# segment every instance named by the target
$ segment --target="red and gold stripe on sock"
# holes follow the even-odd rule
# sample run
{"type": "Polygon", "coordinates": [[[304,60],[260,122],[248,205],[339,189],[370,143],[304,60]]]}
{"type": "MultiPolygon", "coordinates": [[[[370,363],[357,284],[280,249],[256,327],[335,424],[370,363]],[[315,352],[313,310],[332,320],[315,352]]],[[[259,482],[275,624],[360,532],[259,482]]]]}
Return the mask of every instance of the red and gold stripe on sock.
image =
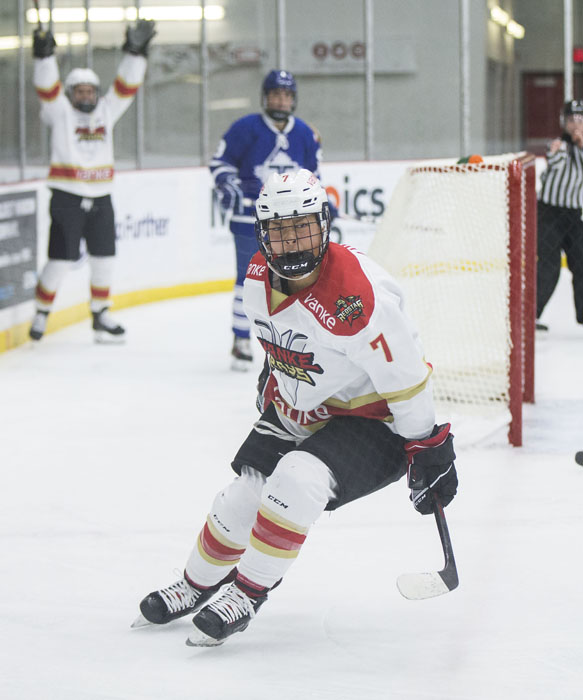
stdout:
{"type": "Polygon", "coordinates": [[[241,545],[233,542],[224,537],[217,529],[209,516],[198,538],[197,543],[199,554],[209,563],[220,566],[233,566],[237,564],[245,550],[241,545]]]}
{"type": "Polygon", "coordinates": [[[306,538],[309,528],[299,526],[283,518],[263,505],[257,513],[257,517],[250,536],[250,545],[264,554],[281,558],[294,558],[298,556],[299,550],[306,538]]]}
{"type": "Polygon", "coordinates": [[[98,301],[105,301],[109,299],[110,293],[110,287],[98,287],[91,284],[91,296],[93,300],[98,301]]]}
{"type": "Polygon", "coordinates": [[[36,288],[35,295],[36,299],[41,305],[50,307],[53,303],[56,295],[56,291],[52,292],[45,289],[39,281],[36,288]]]}

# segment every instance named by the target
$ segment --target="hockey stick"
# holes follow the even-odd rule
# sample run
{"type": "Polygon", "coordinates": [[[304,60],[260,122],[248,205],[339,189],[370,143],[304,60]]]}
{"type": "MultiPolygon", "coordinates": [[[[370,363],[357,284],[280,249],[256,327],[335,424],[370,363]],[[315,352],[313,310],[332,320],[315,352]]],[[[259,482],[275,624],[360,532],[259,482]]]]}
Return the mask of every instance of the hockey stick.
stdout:
{"type": "Polygon", "coordinates": [[[434,496],[435,505],[434,514],[443,550],[445,561],[444,569],[435,572],[401,574],[397,579],[397,586],[401,594],[406,598],[412,600],[420,600],[442,595],[455,589],[459,583],[458,575],[451,542],[443,507],[440,501],[434,496]]]}
{"type": "Polygon", "coordinates": [[[43,28],[40,17],[39,1],[37,0],[33,0],[33,4],[35,9],[36,9],[37,15],[38,27],[37,27],[41,32],[44,31],[43,28]]]}

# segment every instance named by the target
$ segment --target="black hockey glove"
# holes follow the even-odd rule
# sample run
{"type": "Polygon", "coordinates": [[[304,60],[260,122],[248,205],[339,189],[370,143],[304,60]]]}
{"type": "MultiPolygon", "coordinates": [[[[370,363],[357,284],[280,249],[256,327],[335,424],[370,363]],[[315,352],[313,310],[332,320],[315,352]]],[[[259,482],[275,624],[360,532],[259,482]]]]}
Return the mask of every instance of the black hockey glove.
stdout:
{"type": "Polygon", "coordinates": [[[404,447],[408,460],[408,486],[411,490],[410,497],[416,510],[423,514],[429,514],[433,512],[434,505],[433,494],[438,495],[443,506],[448,505],[456,494],[458,482],[454,461],[456,457],[453,447],[453,435],[449,433],[450,424],[435,426],[430,437],[420,440],[413,440],[406,442],[404,447]]]}
{"type": "Polygon", "coordinates": [[[40,59],[52,56],[53,55],[56,42],[52,33],[48,30],[45,31],[38,28],[33,33],[33,56],[40,59]]]}
{"type": "Polygon", "coordinates": [[[125,42],[122,47],[122,50],[134,55],[142,55],[146,57],[148,54],[148,45],[157,32],[155,30],[155,21],[151,20],[147,20],[139,19],[134,27],[127,27],[126,32],[126,37],[125,42]]]}

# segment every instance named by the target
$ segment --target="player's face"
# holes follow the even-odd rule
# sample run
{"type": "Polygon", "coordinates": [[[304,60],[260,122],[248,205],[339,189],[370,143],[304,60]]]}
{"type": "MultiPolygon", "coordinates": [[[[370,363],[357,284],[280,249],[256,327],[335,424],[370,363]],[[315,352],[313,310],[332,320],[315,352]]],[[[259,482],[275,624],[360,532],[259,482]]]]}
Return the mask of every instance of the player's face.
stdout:
{"type": "Polygon", "coordinates": [[[266,98],[266,106],[267,110],[273,110],[291,113],[294,102],[294,94],[291,90],[283,88],[277,88],[268,92],[266,98]]]}
{"type": "Polygon", "coordinates": [[[284,255],[290,253],[311,251],[316,257],[319,253],[322,240],[321,230],[316,214],[310,214],[304,216],[282,219],[273,219],[269,221],[268,229],[271,252],[276,256],[284,255]]]}
{"type": "Polygon", "coordinates": [[[72,93],[73,103],[76,104],[91,104],[95,105],[97,101],[97,92],[94,86],[89,84],[80,84],[73,87],[72,93]]]}

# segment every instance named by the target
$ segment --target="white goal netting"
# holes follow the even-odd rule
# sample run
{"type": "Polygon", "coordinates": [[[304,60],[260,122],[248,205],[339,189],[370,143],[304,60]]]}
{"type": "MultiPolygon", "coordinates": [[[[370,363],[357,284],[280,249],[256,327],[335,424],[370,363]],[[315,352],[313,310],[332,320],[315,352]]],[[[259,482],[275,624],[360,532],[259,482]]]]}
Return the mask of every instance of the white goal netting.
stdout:
{"type": "Polygon", "coordinates": [[[434,367],[434,394],[438,406],[451,414],[486,419],[484,425],[494,426],[515,421],[516,405],[521,405],[524,386],[525,345],[524,319],[531,306],[525,303],[528,281],[526,244],[532,212],[528,213],[530,182],[524,164],[531,161],[515,154],[484,158],[482,163],[458,165],[453,159],[419,163],[407,169],[394,191],[386,213],[367,252],[396,278],[404,289],[407,309],[419,328],[427,359],[434,367]],[[519,374],[521,380],[512,382],[513,372],[519,374]],[[518,342],[521,352],[512,352],[518,342]]]}

